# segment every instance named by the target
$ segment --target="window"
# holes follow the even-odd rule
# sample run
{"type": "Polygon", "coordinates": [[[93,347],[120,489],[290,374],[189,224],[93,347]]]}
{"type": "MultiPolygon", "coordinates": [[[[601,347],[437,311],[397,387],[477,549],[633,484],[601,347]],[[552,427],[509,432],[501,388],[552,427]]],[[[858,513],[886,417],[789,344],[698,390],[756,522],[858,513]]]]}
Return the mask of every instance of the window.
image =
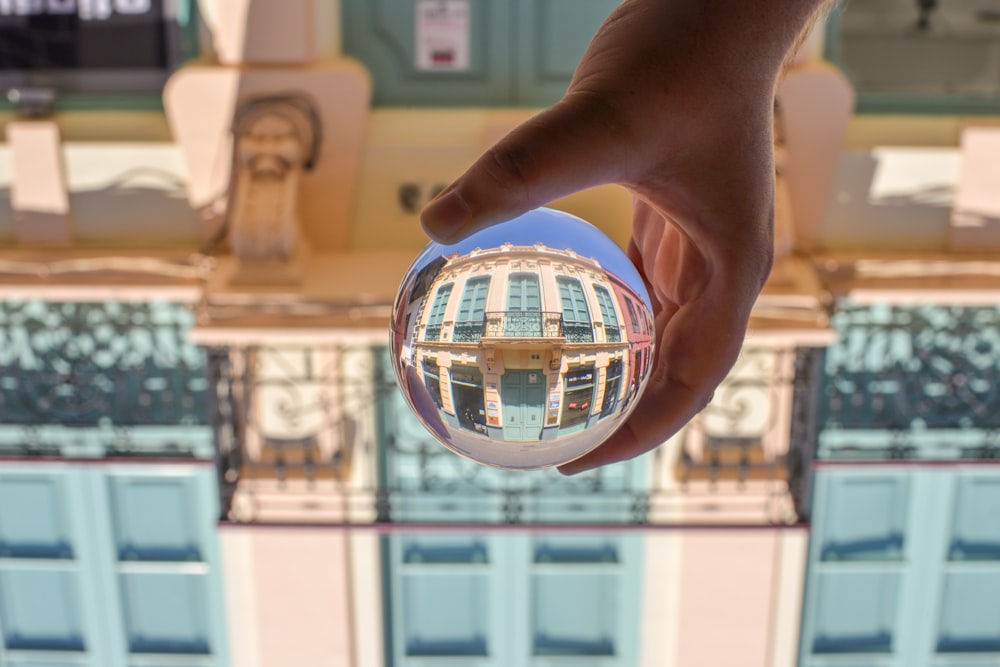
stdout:
{"type": "Polygon", "coordinates": [[[466,283],[461,300],[457,322],[461,323],[476,322],[482,322],[485,314],[486,301],[490,280],[489,276],[483,276],[469,279],[466,283]]]}
{"type": "Polygon", "coordinates": [[[560,420],[560,431],[564,433],[584,429],[591,413],[594,392],[595,368],[590,365],[572,367],[567,371],[564,381],[564,394],[561,419],[560,420]]]}
{"type": "Polygon", "coordinates": [[[28,87],[51,88],[58,94],[145,94],[157,100],[167,78],[178,65],[196,54],[198,37],[192,11],[193,0],[183,0],[175,3],[162,0],[67,0],[39,2],[0,2],[0,88],[28,87]]]}
{"type": "Polygon", "coordinates": [[[633,302],[630,298],[626,298],[625,301],[631,321],[631,328],[634,333],[640,333],[640,327],[639,318],[634,306],[633,302]]]}
{"type": "Polygon", "coordinates": [[[919,113],[994,113],[1000,98],[1000,79],[996,75],[1000,60],[1000,15],[995,2],[916,2],[901,0],[869,0],[861,3],[850,3],[834,13],[828,23],[827,56],[842,67],[858,94],[858,110],[862,112],[919,113]]]}
{"type": "Polygon", "coordinates": [[[453,284],[449,283],[439,287],[435,295],[428,319],[427,326],[425,331],[424,340],[432,341],[440,339],[441,327],[449,298],[453,288],[453,284]]]}
{"type": "Polygon", "coordinates": [[[598,300],[605,331],[605,340],[612,342],[621,342],[621,335],[617,314],[613,300],[607,289],[600,285],[594,284],[593,286],[598,300]]]}
{"type": "Polygon", "coordinates": [[[560,296],[565,335],[570,342],[590,342],[594,341],[592,323],[585,295],[582,286],[578,280],[566,277],[559,277],[557,281],[560,296]]]}

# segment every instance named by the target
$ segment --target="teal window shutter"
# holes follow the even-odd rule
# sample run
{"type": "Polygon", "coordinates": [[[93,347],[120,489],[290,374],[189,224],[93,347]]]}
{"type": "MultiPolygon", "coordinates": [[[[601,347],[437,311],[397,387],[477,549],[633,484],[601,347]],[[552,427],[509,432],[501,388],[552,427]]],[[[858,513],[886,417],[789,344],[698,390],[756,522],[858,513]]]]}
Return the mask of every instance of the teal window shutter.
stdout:
{"type": "Polygon", "coordinates": [[[822,533],[815,534],[822,542],[821,559],[826,560],[902,560],[909,502],[908,485],[906,477],[887,475],[883,476],[869,476],[831,480],[831,499],[824,511],[822,533]]]}
{"type": "Polygon", "coordinates": [[[963,476],[958,479],[953,527],[949,549],[949,558],[953,560],[1000,561],[1000,477],[975,476],[963,476]]]}
{"type": "Polygon", "coordinates": [[[485,314],[485,307],[490,280],[489,276],[483,276],[470,279],[466,282],[461,299],[458,316],[456,321],[460,323],[477,323],[483,321],[485,314]]]}
{"type": "Polygon", "coordinates": [[[388,536],[383,542],[386,565],[390,637],[388,667],[420,667],[454,665],[548,667],[557,663],[602,667],[633,667],[638,661],[641,596],[641,537],[616,534],[540,536],[525,534],[419,534],[388,536]]]}
{"type": "Polygon", "coordinates": [[[602,286],[594,284],[594,289],[599,303],[603,321],[606,326],[618,327],[619,324],[616,311],[610,294],[607,289],[602,286]]]}
{"type": "Polygon", "coordinates": [[[566,322],[583,323],[590,323],[591,319],[584,292],[579,280],[560,276],[557,280],[560,294],[563,317],[566,322]]]}
{"type": "Polygon", "coordinates": [[[222,667],[228,663],[216,527],[218,500],[214,468],[204,465],[54,466],[42,464],[20,466],[0,473],[0,664],[16,667],[125,667],[163,664],[222,667]]]}
{"type": "Polygon", "coordinates": [[[425,340],[439,340],[441,331],[441,326],[443,321],[446,308],[454,285],[450,282],[449,284],[441,285],[436,292],[427,323],[427,327],[424,335],[425,340]]]}
{"type": "Polygon", "coordinates": [[[510,276],[508,287],[508,294],[507,309],[511,311],[528,311],[532,312],[541,311],[539,282],[537,274],[527,273],[517,273],[510,276]]]}

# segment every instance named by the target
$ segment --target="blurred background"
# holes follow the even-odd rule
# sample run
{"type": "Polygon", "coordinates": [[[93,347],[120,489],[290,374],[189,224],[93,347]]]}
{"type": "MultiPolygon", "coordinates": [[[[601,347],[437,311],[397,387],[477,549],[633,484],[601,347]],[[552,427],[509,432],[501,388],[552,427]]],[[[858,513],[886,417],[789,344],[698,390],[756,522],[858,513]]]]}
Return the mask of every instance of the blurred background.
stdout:
{"type": "MultiPolygon", "coordinates": [[[[779,90],[775,108],[778,201],[775,270],[757,303],[742,357],[708,409],[677,436],[643,458],[567,479],[553,472],[505,473],[460,460],[417,425],[395,387],[387,354],[389,308],[405,269],[426,241],[416,219],[422,205],[508,130],[561,95],[588,41],[615,0],[0,0],[0,239],[0,664],[5,667],[538,666],[977,667],[1000,662],[1000,1],[869,0],[844,5],[812,32],[779,90]]],[[[631,203],[625,190],[607,185],[556,202],[626,244],[631,203]]]]}

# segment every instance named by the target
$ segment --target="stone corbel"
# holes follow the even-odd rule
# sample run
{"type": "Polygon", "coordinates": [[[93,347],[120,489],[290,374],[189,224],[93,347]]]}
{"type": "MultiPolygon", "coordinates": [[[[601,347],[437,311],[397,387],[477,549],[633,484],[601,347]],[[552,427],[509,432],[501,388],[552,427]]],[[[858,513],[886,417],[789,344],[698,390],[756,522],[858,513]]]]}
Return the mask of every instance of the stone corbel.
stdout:
{"type": "Polygon", "coordinates": [[[299,187],[302,174],[314,165],[319,139],[319,119],[308,101],[299,96],[274,96],[247,101],[239,110],[233,125],[234,149],[231,195],[228,216],[229,243],[240,264],[232,283],[287,283],[300,281],[303,261],[307,251],[298,214],[299,187]]]}

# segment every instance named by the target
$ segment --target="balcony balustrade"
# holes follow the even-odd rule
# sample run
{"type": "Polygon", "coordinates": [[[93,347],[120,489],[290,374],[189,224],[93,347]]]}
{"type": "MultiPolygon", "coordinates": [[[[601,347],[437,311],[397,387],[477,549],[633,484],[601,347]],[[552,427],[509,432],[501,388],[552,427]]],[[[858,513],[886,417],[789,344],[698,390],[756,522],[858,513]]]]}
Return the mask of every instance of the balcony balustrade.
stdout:
{"type": "Polygon", "coordinates": [[[482,337],[484,329],[484,320],[477,321],[468,321],[456,322],[453,328],[453,334],[452,338],[454,342],[478,342],[482,337]]]}
{"type": "Polygon", "coordinates": [[[473,523],[483,525],[642,525],[664,523],[786,523],[797,519],[790,489],[795,478],[807,473],[808,466],[790,467],[784,448],[790,439],[788,405],[793,389],[789,359],[796,358],[794,349],[765,358],[754,356],[694,429],[684,435],[684,453],[678,465],[674,448],[662,447],[654,455],[567,478],[553,469],[527,474],[486,467],[458,457],[439,444],[416,419],[397,388],[385,349],[343,346],[324,351],[330,359],[354,357],[354,363],[340,363],[338,373],[312,372],[331,379],[321,401],[302,373],[277,375],[269,380],[279,410],[273,417],[287,417],[290,423],[274,422],[272,430],[292,432],[311,413],[314,432],[319,425],[342,444],[324,453],[305,438],[263,443],[273,451],[264,457],[250,443],[261,431],[259,412],[262,375],[254,350],[217,348],[210,353],[220,449],[220,475],[224,485],[223,518],[234,521],[381,523],[473,523]],[[338,474],[321,472],[339,466],[338,474]]]}
{"type": "Polygon", "coordinates": [[[605,339],[608,342],[622,342],[621,328],[619,326],[606,324],[604,325],[605,339]]]}
{"type": "Polygon", "coordinates": [[[593,324],[589,322],[564,322],[563,327],[566,340],[570,343],[590,343],[595,341],[593,324]]]}
{"type": "Polygon", "coordinates": [[[831,319],[839,339],[827,349],[818,410],[818,457],[822,459],[859,460],[884,459],[1000,459],[1000,311],[1000,307],[886,306],[855,306],[841,303],[831,319]]]}
{"type": "Polygon", "coordinates": [[[565,336],[562,315],[558,312],[532,311],[495,311],[485,313],[485,336],[491,338],[559,338],[565,336]]]}
{"type": "Polygon", "coordinates": [[[195,318],[186,305],[176,303],[7,301],[0,303],[0,454],[101,458],[111,456],[212,457],[213,450],[208,418],[204,351],[189,341],[187,333],[195,318]]]}
{"type": "Polygon", "coordinates": [[[442,329],[442,324],[434,324],[432,325],[427,325],[425,330],[424,337],[424,341],[436,341],[440,340],[442,329]]]}

